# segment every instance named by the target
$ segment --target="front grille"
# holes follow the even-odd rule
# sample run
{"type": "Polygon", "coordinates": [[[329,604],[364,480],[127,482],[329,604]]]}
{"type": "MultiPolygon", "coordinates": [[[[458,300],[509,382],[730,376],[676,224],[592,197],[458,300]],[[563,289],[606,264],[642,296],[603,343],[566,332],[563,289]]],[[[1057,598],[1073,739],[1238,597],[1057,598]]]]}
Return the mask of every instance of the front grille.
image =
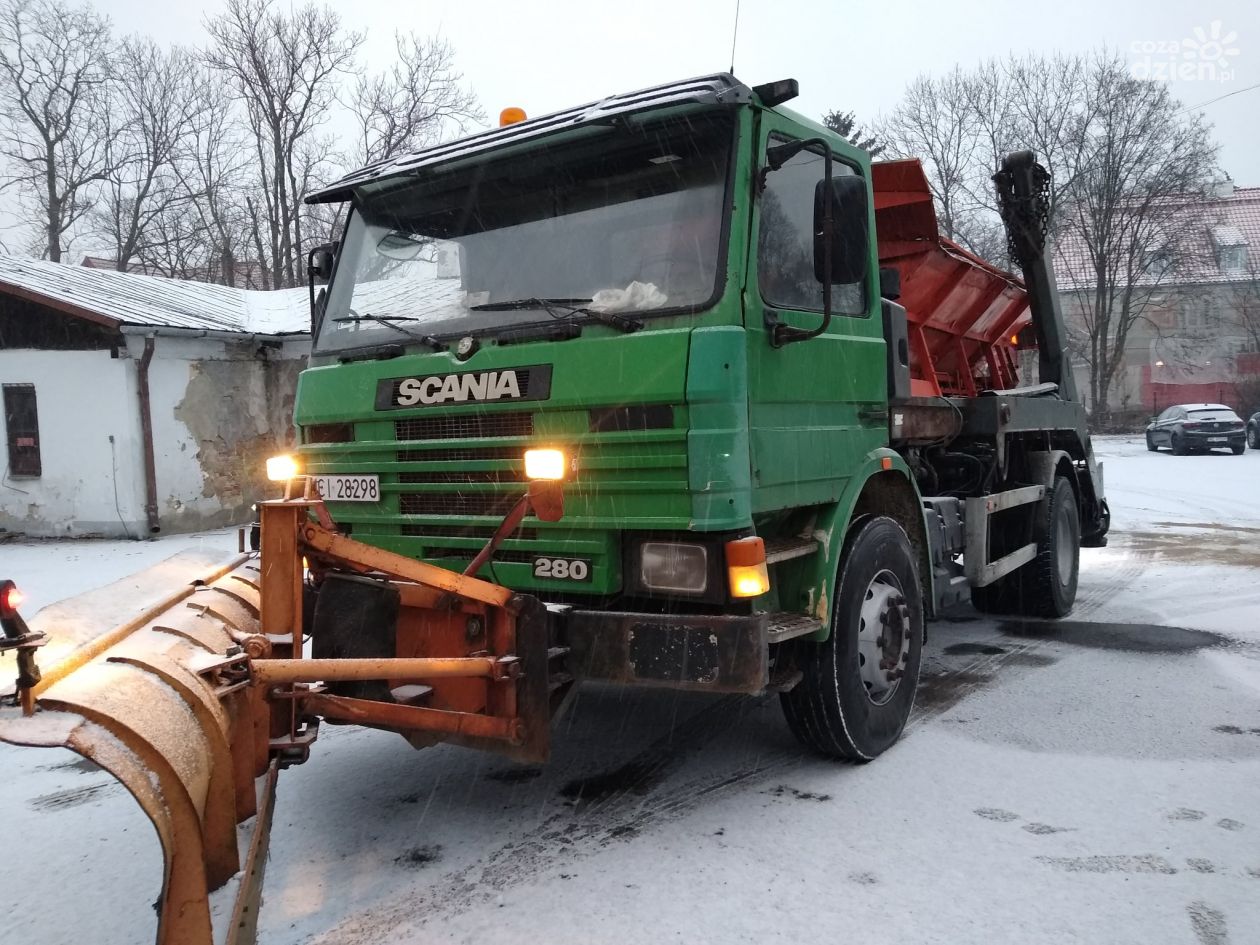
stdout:
{"type": "Polygon", "coordinates": [[[519,496],[512,494],[455,494],[405,493],[400,495],[399,508],[401,514],[409,515],[492,516],[501,519],[518,502],[519,496]]]}
{"type": "Polygon", "coordinates": [[[523,473],[519,470],[483,471],[473,471],[458,470],[454,471],[439,471],[405,472],[399,474],[400,484],[445,483],[457,484],[468,483],[518,483],[523,481],[523,473]]]}
{"type": "Polygon", "coordinates": [[[328,444],[350,442],[354,441],[354,426],[350,423],[328,423],[310,425],[302,428],[303,442],[310,444],[328,444]]]}
{"type": "Polygon", "coordinates": [[[518,447],[453,447],[428,450],[399,450],[396,456],[400,462],[454,461],[498,460],[502,459],[521,460],[524,451],[518,447]]]}
{"type": "MultiPolygon", "coordinates": [[[[490,525],[446,526],[419,524],[402,524],[399,533],[404,536],[432,539],[451,538],[474,538],[489,539],[497,526],[490,525]]],[[[538,530],[533,528],[518,528],[510,537],[517,540],[534,541],[538,540],[538,530]]]]}
{"type": "Polygon", "coordinates": [[[409,418],[395,421],[395,432],[397,440],[464,439],[470,439],[491,437],[528,436],[533,434],[533,413],[525,411],[489,414],[470,414],[409,418]]]}
{"type": "MultiPolygon", "coordinates": [[[[494,552],[487,569],[491,568],[496,563],[519,563],[532,564],[536,555],[530,552],[512,551],[506,551],[501,549],[494,552]]],[[[440,549],[441,554],[425,554],[428,559],[438,561],[448,560],[452,562],[460,562],[469,560],[477,553],[472,550],[457,556],[452,556],[447,553],[451,549],[440,549]]],[[[482,570],[478,575],[484,579],[487,575],[487,570],[482,570]]]]}

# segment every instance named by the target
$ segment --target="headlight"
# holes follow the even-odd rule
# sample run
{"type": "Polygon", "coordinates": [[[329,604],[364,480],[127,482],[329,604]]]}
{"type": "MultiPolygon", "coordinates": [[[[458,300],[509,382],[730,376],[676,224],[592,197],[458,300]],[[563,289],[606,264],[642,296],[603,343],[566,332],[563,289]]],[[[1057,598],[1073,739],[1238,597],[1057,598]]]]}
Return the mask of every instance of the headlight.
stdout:
{"type": "Polygon", "coordinates": [[[275,482],[287,482],[297,477],[299,473],[297,461],[293,456],[286,454],[271,457],[266,460],[266,475],[269,480],[275,482]]]}
{"type": "Polygon", "coordinates": [[[565,478],[566,464],[565,454],[560,449],[530,449],[525,451],[524,458],[525,472],[528,479],[537,480],[557,481],[565,478]]]}
{"type": "Polygon", "coordinates": [[[708,551],[703,545],[662,542],[644,542],[640,551],[640,582],[648,590],[695,594],[702,594],[707,590],[708,570],[708,551]]]}

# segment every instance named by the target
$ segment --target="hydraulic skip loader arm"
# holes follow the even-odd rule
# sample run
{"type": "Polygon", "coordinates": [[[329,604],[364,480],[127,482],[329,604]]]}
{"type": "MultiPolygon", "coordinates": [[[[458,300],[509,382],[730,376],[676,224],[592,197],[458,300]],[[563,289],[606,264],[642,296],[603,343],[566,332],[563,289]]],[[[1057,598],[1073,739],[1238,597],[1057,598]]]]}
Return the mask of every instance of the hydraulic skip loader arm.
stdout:
{"type": "Polygon", "coordinates": [[[47,608],[26,624],[17,611],[17,589],[0,594],[1,650],[17,653],[18,680],[0,706],[0,740],[20,745],[69,748],[111,772],[134,796],[156,828],[165,856],[160,904],[157,945],[203,945],[252,942],[278,770],[306,760],[321,719],[397,731],[418,747],[447,740],[501,752],[518,760],[543,761],[549,753],[549,718],[572,681],[551,667],[564,653],[551,645],[550,614],[539,601],[491,583],[377,549],[337,533],[320,500],[309,495],[260,504],[260,551],[213,564],[200,557],[179,556],[128,581],[128,588],[165,589],[133,605],[129,617],[105,625],[123,583],[47,608]],[[227,936],[213,934],[208,895],[240,872],[239,891],[227,936]],[[312,617],[333,639],[313,642],[313,659],[304,653],[312,617]],[[238,850],[237,827],[254,818],[249,850],[238,850]],[[387,615],[390,627],[363,624],[363,615],[387,615]]]}

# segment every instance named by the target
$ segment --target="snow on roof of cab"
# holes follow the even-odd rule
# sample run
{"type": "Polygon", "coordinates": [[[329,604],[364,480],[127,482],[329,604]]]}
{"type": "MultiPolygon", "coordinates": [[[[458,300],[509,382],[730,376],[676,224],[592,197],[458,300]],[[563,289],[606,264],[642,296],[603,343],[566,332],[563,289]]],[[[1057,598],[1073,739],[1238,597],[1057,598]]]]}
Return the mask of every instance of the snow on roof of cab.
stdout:
{"type": "Polygon", "coordinates": [[[220,285],[90,268],[0,254],[0,294],[18,295],[72,315],[112,327],[137,326],[274,335],[308,333],[310,320],[307,288],[297,288],[273,291],[246,290],[220,285]]]}

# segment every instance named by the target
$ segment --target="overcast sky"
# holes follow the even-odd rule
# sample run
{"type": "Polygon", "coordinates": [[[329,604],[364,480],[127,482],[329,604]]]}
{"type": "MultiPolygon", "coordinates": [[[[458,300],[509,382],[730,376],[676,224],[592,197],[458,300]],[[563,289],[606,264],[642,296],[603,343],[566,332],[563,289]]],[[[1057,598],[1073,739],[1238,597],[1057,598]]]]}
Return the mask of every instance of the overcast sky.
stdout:
{"type": "MultiPolygon", "coordinates": [[[[751,84],[792,76],[800,81],[802,94],[793,107],[815,116],[837,106],[869,118],[894,107],[906,83],[920,72],[938,73],[1010,51],[1081,51],[1107,44],[1134,61],[1144,58],[1134,43],[1173,45],[1220,20],[1222,36],[1237,33],[1227,81],[1176,81],[1173,92],[1190,106],[1260,83],[1260,4],[1253,0],[1220,0],[1206,3],[1164,0],[1057,0],[1020,4],[990,0],[853,3],[818,0],[742,0],[735,64],[737,76],[751,84]]],[[[735,0],[641,0],[613,3],[584,0],[332,0],[348,26],[367,32],[366,60],[390,56],[394,29],[443,34],[456,48],[459,65],[491,117],[507,105],[517,105],[534,115],[667,80],[729,68],[735,0]]],[[[120,32],[145,32],[163,40],[196,44],[204,40],[203,17],[222,8],[222,0],[98,0],[96,6],[110,14],[120,32]]],[[[1260,89],[1253,89],[1204,107],[1222,147],[1222,166],[1241,185],[1260,185],[1260,89]]]]}
{"type": "MultiPolygon", "coordinates": [[[[1222,147],[1221,164],[1240,186],[1260,185],[1260,88],[1241,91],[1260,82],[1260,4],[1255,0],[1222,0],[1206,3],[1165,0],[1057,0],[1019,5],[994,0],[852,3],[818,0],[742,0],[735,64],[736,74],[750,85],[790,76],[800,81],[801,97],[791,106],[815,117],[832,108],[852,109],[866,121],[894,107],[908,82],[921,72],[940,73],[1012,51],[1084,51],[1107,44],[1143,67],[1168,62],[1168,49],[1219,21],[1217,36],[1236,34],[1227,74],[1217,80],[1174,81],[1172,91],[1190,107],[1236,93],[1204,107],[1222,147]]],[[[445,36],[456,48],[457,63],[492,119],[507,105],[522,106],[531,116],[664,81],[723,70],[730,66],[736,0],[634,0],[625,4],[570,0],[330,0],[348,26],[368,34],[362,61],[385,63],[391,55],[395,28],[445,36]]],[[[96,0],[95,6],[112,17],[117,33],[147,33],[160,41],[199,45],[205,40],[204,19],[222,8],[223,0],[96,0]]]]}

